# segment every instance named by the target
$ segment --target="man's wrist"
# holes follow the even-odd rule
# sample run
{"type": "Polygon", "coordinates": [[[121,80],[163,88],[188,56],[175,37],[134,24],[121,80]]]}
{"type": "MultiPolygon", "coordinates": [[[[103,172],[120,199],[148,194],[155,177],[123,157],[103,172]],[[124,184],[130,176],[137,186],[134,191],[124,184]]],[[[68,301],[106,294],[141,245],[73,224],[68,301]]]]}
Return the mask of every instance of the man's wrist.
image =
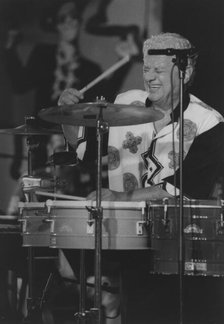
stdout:
{"type": "Polygon", "coordinates": [[[132,201],[133,195],[133,191],[127,191],[129,192],[125,192],[125,197],[126,199],[124,200],[128,201],[132,201]]]}

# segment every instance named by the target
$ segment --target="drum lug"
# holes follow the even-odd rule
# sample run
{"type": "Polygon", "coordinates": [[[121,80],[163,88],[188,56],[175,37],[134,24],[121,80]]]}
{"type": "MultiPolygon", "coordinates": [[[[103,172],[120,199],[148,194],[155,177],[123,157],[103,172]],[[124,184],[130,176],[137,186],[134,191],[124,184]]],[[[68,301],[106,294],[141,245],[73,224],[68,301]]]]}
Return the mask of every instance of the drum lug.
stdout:
{"type": "Polygon", "coordinates": [[[223,217],[224,209],[224,202],[222,199],[221,202],[221,210],[220,219],[216,221],[216,233],[217,235],[221,235],[224,234],[224,215],[223,217]]]}
{"type": "Polygon", "coordinates": [[[86,206],[86,208],[88,212],[88,216],[86,232],[88,234],[94,234],[94,228],[95,220],[94,220],[97,216],[97,209],[94,207],[90,207],[86,206]]]}
{"type": "Polygon", "coordinates": [[[53,205],[53,201],[49,199],[46,201],[46,203],[47,213],[50,214],[51,213],[51,209],[53,205]]]}
{"type": "Polygon", "coordinates": [[[21,227],[22,233],[25,233],[27,230],[27,219],[23,218],[23,212],[25,204],[23,202],[19,202],[19,206],[18,204],[19,210],[19,215],[18,222],[21,223],[21,227]]]}
{"type": "Polygon", "coordinates": [[[22,233],[26,233],[27,231],[27,219],[23,218],[19,218],[18,221],[19,222],[21,223],[22,227],[22,233]]]}
{"type": "Polygon", "coordinates": [[[164,209],[162,223],[164,225],[166,232],[169,232],[169,227],[168,229],[169,224],[170,220],[169,222],[168,213],[168,198],[165,198],[163,201],[163,205],[164,209]]]}
{"type": "Polygon", "coordinates": [[[45,218],[41,221],[44,223],[50,223],[50,233],[54,233],[54,223],[55,223],[54,219],[53,219],[49,217],[50,218],[45,218]]]}
{"type": "Polygon", "coordinates": [[[143,227],[146,223],[146,221],[137,221],[136,226],[136,234],[139,235],[143,235],[144,234],[143,227]]]}
{"type": "Polygon", "coordinates": [[[86,233],[89,234],[94,234],[94,225],[95,221],[93,220],[88,220],[87,223],[87,228],[86,233]]]}

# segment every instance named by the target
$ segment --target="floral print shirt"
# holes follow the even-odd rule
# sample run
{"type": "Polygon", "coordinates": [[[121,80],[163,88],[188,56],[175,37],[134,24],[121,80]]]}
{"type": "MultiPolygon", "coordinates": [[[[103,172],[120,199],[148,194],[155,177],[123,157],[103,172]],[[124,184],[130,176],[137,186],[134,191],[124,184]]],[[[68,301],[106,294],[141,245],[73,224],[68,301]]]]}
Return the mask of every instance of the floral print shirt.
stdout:
{"type": "MultiPolygon", "coordinates": [[[[159,184],[172,195],[177,194],[179,181],[178,176],[174,179],[175,174],[179,173],[179,125],[178,111],[177,107],[174,111],[176,115],[174,122],[167,125],[157,133],[154,127],[154,123],[149,123],[136,125],[117,127],[111,127],[109,132],[108,155],[109,185],[111,190],[122,191],[127,191],[159,184]]],[[[219,144],[218,132],[223,134],[223,118],[218,112],[207,105],[193,95],[189,95],[187,104],[184,108],[184,145],[183,149],[184,161],[183,169],[188,176],[184,180],[186,191],[185,193],[193,198],[205,198],[208,194],[209,188],[201,190],[200,181],[205,180],[197,177],[204,177],[204,172],[211,184],[212,174],[217,173],[219,168],[211,169],[209,165],[204,169],[204,160],[208,160],[213,164],[216,159],[216,164],[224,160],[221,155],[224,150],[219,144]],[[210,137],[215,144],[216,148],[209,146],[210,137]],[[200,182],[196,187],[196,192],[194,192],[195,186],[194,182],[200,182]],[[197,146],[193,145],[193,151],[191,150],[192,144],[196,141],[197,146]],[[211,148],[215,151],[210,156],[211,148]],[[212,129],[214,134],[209,135],[212,129]],[[201,135],[206,133],[206,137],[201,135]],[[197,152],[200,152],[199,157],[197,152]],[[189,172],[189,165],[191,169],[189,172]]],[[[147,98],[147,92],[140,90],[131,90],[117,96],[115,103],[120,104],[138,104],[140,110],[142,105],[145,106],[147,98]]]]}

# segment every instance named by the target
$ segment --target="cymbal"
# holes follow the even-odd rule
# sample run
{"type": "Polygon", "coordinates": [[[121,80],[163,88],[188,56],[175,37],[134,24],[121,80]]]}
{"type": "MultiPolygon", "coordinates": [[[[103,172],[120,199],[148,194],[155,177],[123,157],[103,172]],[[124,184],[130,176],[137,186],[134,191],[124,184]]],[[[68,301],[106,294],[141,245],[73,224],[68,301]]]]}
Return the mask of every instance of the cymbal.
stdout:
{"type": "Polygon", "coordinates": [[[161,112],[152,110],[149,108],[142,106],[132,105],[116,104],[108,103],[103,101],[101,102],[93,102],[81,103],[70,105],[65,105],[43,109],[39,113],[39,117],[44,120],[54,123],[73,125],[81,126],[96,127],[96,123],[101,109],[102,107],[103,120],[108,123],[109,126],[120,126],[140,124],[156,121],[162,119],[164,115],[161,112]]]}
{"type": "Polygon", "coordinates": [[[39,127],[34,127],[30,125],[25,124],[14,128],[4,129],[0,129],[0,134],[4,134],[21,135],[27,136],[38,135],[45,135],[60,134],[62,133],[62,129],[58,127],[53,129],[54,128],[48,128],[50,129],[39,127]]]}

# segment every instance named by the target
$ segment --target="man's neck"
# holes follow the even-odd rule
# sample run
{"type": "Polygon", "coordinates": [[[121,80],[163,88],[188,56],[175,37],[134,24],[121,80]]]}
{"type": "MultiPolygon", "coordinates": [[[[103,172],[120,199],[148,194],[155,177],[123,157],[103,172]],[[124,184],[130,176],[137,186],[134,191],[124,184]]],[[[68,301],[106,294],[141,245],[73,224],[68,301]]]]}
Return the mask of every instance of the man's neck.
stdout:
{"type": "Polygon", "coordinates": [[[178,99],[174,99],[172,102],[168,102],[162,103],[152,102],[152,108],[156,110],[158,110],[162,112],[166,115],[171,114],[172,111],[177,107],[178,107],[179,102],[179,98],[176,98],[178,99]]]}

